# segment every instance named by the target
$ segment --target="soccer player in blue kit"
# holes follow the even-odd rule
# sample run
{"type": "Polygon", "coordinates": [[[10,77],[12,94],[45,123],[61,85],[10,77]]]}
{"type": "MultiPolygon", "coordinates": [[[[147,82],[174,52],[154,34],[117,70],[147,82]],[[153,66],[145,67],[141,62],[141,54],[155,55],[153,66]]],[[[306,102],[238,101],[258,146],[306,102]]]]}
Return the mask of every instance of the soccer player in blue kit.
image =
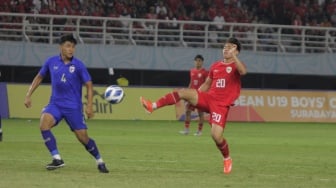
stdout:
{"type": "Polygon", "coordinates": [[[57,148],[56,140],[51,130],[55,126],[63,119],[64,119],[76,136],[79,141],[83,144],[85,148],[96,160],[99,172],[105,173],[109,172],[97,148],[95,141],[88,136],[87,127],[83,113],[82,92],[82,86],[85,85],[87,93],[87,103],[85,111],[88,118],[92,118],[94,116],[92,103],[93,103],[93,85],[90,74],[82,61],[74,57],[75,47],[77,42],[73,35],[65,35],[60,38],[60,54],[49,58],[45,62],[38,73],[33,80],[26,95],[24,103],[27,108],[30,108],[32,104],[31,96],[41,83],[45,76],[50,75],[52,91],[49,104],[43,108],[40,120],[40,130],[46,146],[53,158],[52,162],[46,166],[46,169],[53,170],[64,166],[65,165],[57,148]]]}

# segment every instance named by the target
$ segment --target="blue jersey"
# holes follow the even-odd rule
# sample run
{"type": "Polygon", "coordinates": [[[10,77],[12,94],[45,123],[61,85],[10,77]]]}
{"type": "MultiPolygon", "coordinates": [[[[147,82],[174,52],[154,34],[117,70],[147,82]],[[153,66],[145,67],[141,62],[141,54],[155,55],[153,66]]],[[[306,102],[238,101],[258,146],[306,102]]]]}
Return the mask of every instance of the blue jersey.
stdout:
{"type": "Polygon", "coordinates": [[[77,109],[82,109],[82,87],[86,82],[91,81],[91,77],[86,67],[83,62],[78,59],[73,57],[70,63],[66,64],[65,65],[60,55],[54,56],[46,60],[46,61],[40,70],[39,74],[44,77],[49,73],[51,80],[52,91],[49,103],[57,105],[59,107],[77,109]]]}

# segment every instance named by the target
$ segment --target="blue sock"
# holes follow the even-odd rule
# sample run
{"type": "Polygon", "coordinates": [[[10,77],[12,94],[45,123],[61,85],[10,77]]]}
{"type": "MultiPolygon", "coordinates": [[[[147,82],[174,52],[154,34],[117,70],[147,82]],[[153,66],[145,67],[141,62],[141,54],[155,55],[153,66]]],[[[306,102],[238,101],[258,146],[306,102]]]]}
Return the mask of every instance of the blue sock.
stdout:
{"type": "Polygon", "coordinates": [[[45,144],[49,151],[52,156],[58,154],[59,154],[56,144],[56,140],[54,136],[50,130],[43,130],[45,131],[41,131],[42,136],[44,140],[45,144]]]}
{"type": "Polygon", "coordinates": [[[0,141],[2,141],[2,136],[3,138],[2,134],[3,136],[2,129],[1,118],[1,114],[0,116],[0,141]]]}
{"type": "Polygon", "coordinates": [[[84,145],[87,151],[94,157],[96,158],[94,159],[98,159],[97,160],[101,158],[100,154],[99,153],[98,149],[94,140],[90,138],[88,143],[85,145],[84,145]]]}

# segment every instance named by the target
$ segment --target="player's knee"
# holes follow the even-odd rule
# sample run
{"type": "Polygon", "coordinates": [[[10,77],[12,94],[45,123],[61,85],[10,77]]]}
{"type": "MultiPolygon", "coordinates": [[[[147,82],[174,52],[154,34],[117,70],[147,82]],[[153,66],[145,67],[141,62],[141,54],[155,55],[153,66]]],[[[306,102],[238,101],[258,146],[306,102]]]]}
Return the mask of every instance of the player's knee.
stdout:
{"type": "Polygon", "coordinates": [[[53,116],[51,114],[47,113],[43,113],[41,116],[40,121],[40,130],[48,130],[52,128],[55,124],[55,120],[53,116]]]}
{"type": "Polygon", "coordinates": [[[214,142],[218,144],[219,143],[221,143],[222,137],[215,134],[211,134],[212,138],[214,141],[214,142]]]}
{"type": "Polygon", "coordinates": [[[42,131],[46,130],[50,130],[54,125],[54,123],[49,121],[42,121],[44,120],[40,121],[40,130],[42,131]]]}
{"type": "Polygon", "coordinates": [[[40,130],[42,131],[49,130],[52,128],[46,125],[41,123],[40,126],[40,130]]]}
{"type": "Polygon", "coordinates": [[[179,94],[180,98],[185,100],[191,104],[192,105],[196,105],[197,101],[197,94],[196,90],[192,89],[183,89],[178,91],[178,96],[179,94]]]}

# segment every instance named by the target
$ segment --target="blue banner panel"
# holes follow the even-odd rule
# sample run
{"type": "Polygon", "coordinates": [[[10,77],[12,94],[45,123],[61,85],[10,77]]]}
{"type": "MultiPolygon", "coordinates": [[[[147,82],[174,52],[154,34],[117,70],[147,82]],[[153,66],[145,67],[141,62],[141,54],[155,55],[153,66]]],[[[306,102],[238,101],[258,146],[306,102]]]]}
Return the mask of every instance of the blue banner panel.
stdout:
{"type": "Polygon", "coordinates": [[[8,100],[7,91],[7,87],[5,83],[1,83],[0,81],[0,112],[1,118],[8,118],[9,116],[8,100]]]}

